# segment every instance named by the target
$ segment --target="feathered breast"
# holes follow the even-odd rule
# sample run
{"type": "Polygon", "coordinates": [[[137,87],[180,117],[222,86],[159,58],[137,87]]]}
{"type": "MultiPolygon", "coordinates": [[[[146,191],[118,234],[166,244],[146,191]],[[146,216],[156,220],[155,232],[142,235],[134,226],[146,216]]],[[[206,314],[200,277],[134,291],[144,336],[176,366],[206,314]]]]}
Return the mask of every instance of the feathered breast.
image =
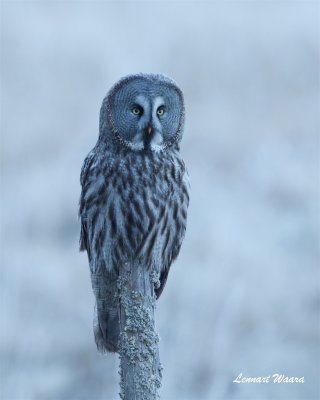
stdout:
{"type": "Polygon", "coordinates": [[[108,157],[99,160],[97,156],[91,154],[90,159],[85,162],[86,169],[82,174],[82,192],[80,202],[80,212],[82,227],[80,246],[82,250],[86,249],[90,260],[91,269],[105,267],[109,270],[116,268],[119,263],[134,258],[140,258],[149,268],[168,269],[172,261],[178,254],[185,231],[189,198],[187,173],[183,162],[176,153],[144,154],[128,152],[116,158],[108,157]]]}

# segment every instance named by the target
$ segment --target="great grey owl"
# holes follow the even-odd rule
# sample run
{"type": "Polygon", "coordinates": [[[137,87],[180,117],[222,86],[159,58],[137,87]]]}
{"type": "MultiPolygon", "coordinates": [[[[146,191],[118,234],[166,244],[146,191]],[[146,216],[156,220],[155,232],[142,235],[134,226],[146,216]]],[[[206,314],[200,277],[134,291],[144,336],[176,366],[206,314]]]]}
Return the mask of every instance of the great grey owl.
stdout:
{"type": "Polygon", "coordinates": [[[95,340],[99,351],[118,352],[119,328],[119,303],[117,282],[119,265],[130,260],[139,260],[147,269],[157,272],[161,284],[155,288],[156,298],[160,296],[165,285],[170,267],[178,255],[185,234],[189,193],[189,180],[185,165],[179,153],[179,145],[182,135],[184,123],[184,101],[182,91],[172,79],[160,74],[137,74],[122,78],[111,89],[103,101],[100,112],[99,138],[95,146],[85,159],[80,178],[82,188],[79,212],[81,221],[80,250],[86,250],[88,255],[93,290],[96,298],[94,325],[95,340]]]}

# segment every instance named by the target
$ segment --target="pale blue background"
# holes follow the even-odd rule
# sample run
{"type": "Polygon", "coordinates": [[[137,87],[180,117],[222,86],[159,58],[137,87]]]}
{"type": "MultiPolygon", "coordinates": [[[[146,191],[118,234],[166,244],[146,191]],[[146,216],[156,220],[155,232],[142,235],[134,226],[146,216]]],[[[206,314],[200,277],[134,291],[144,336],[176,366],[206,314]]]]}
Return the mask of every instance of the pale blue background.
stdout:
{"type": "Polygon", "coordinates": [[[120,76],[141,71],[166,73],[178,81],[185,93],[187,117],[182,149],[191,176],[192,194],[187,235],[180,257],[173,267],[157,310],[157,323],[161,339],[161,358],[164,368],[162,400],[311,400],[319,399],[319,217],[319,25],[319,3],[305,1],[153,2],[10,1],[1,3],[1,307],[1,400],[114,400],[118,392],[117,356],[100,357],[96,352],[92,331],[93,298],[85,253],[78,253],[77,204],[80,192],[79,175],[82,161],[97,139],[99,107],[106,92],[120,76]],[[231,382],[241,372],[247,376],[262,376],[277,373],[305,377],[306,384],[235,385],[231,382]]]}

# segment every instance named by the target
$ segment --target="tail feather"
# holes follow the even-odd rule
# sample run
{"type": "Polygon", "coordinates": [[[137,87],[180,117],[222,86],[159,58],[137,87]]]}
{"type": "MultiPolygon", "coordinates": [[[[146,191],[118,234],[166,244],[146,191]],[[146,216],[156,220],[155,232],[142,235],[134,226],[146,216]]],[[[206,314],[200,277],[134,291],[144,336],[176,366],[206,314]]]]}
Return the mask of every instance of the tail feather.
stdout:
{"type": "Polygon", "coordinates": [[[96,305],[94,315],[94,324],[93,324],[95,340],[97,347],[98,351],[102,353],[111,352],[117,352],[119,347],[118,345],[120,332],[120,327],[118,313],[118,309],[113,309],[106,311],[98,311],[97,307],[96,305]]]}
{"type": "Polygon", "coordinates": [[[93,329],[94,331],[95,341],[99,352],[103,353],[110,352],[118,352],[118,343],[120,334],[119,311],[119,305],[117,283],[117,275],[113,272],[107,272],[104,268],[92,269],[91,277],[93,290],[96,298],[96,303],[94,313],[93,329]]]}

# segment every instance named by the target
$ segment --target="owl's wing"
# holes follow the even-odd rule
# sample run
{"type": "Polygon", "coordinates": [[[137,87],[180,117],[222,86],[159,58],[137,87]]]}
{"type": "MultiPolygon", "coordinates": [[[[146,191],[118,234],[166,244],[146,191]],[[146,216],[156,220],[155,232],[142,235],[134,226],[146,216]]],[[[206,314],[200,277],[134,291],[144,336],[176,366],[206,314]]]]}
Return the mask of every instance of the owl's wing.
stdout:
{"type": "Polygon", "coordinates": [[[94,162],[96,155],[95,147],[87,156],[84,161],[81,171],[80,177],[80,181],[82,188],[80,200],[79,205],[79,216],[81,219],[81,223],[80,242],[79,240],[80,247],[80,251],[86,250],[90,261],[91,256],[90,253],[90,247],[88,241],[88,235],[86,223],[85,210],[84,191],[86,184],[88,181],[88,177],[89,171],[91,167],[94,162]]]}
{"type": "Polygon", "coordinates": [[[168,212],[172,215],[172,222],[166,233],[166,242],[163,252],[163,260],[164,262],[163,267],[160,273],[160,286],[155,289],[156,298],[159,298],[165,286],[171,265],[178,255],[185,235],[187,219],[187,211],[189,203],[189,198],[190,186],[188,174],[182,159],[180,165],[183,172],[181,181],[177,180],[175,181],[173,195],[173,201],[174,206],[169,208],[168,212]],[[171,241],[167,239],[171,237],[171,241]]]}
{"type": "Polygon", "coordinates": [[[94,160],[95,160],[97,152],[96,149],[96,147],[94,147],[88,154],[83,163],[80,175],[80,181],[82,188],[84,187],[86,179],[87,179],[89,170],[92,165],[94,160]]]}
{"type": "Polygon", "coordinates": [[[80,250],[86,250],[88,255],[91,275],[91,281],[93,290],[96,300],[96,304],[94,314],[94,334],[97,347],[100,352],[104,353],[108,351],[113,352],[117,351],[120,331],[119,326],[117,287],[117,272],[107,270],[106,266],[107,262],[102,241],[105,236],[105,215],[102,205],[98,202],[102,194],[107,198],[107,192],[99,163],[99,149],[93,149],[85,159],[81,172],[80,180],[82,188],[79,207],[79,215],[81,219],[80,250]]]}
{"type": "Polygon", "coordinates": [[[159,280],[160,280],[160,286],[157,288],[155,288],[156,299],[159,299],[160,295],[161,295],[166,283],[168,276],[170,268],[171,267],[167,268],[166,268],[161,272],[159,280]]]}

